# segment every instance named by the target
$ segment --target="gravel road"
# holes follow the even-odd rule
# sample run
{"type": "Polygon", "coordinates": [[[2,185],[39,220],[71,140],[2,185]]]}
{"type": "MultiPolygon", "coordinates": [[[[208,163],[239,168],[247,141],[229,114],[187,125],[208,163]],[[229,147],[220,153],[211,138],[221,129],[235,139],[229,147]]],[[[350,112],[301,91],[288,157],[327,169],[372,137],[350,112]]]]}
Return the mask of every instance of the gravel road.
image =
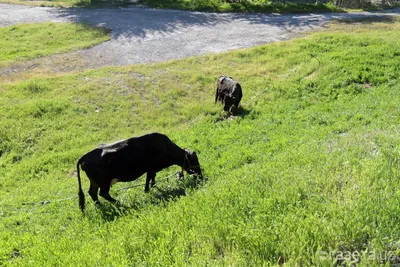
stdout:
{"type": "Polygon", "coordinates": [[[288,39],[308,31],[321,29],[329,22],[335,19],[339,19],[383,15],[400,15],[400,8],[384,12],[364,12],[358,13],[292,14],[288,15],[272,14],[245,14],[229,13],[225,14],[152,9],[133,6],[126,8],[87,9],[69,8],[30,7],[18,5],[0,4],[0,27],[21,23],[44,22],[48,21],[57,22],[77,22],[106,27],[113,30],[111,40],[88,49],[72,52],[67,55],[71,60],[75,57],[85,61],[92,67],[98,67],[112,65],[126,65],[140,63],[157,62],[211,53],[216,53],[241,48],[245,48],[288,39]]]}

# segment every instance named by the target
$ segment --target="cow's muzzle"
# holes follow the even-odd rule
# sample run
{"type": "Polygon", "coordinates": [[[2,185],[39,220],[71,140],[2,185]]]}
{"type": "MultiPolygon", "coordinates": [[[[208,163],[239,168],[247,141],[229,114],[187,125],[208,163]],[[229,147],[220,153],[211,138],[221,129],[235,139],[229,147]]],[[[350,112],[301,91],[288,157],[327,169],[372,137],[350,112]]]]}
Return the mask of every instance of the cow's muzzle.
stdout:
{"type": "Polygon", "coordinates": [[[200,166],[189,166],[191,167],[187,169],[186,172],[191,175],[196,174],[196,175],[200,175],[202,174],[200,166]]]}

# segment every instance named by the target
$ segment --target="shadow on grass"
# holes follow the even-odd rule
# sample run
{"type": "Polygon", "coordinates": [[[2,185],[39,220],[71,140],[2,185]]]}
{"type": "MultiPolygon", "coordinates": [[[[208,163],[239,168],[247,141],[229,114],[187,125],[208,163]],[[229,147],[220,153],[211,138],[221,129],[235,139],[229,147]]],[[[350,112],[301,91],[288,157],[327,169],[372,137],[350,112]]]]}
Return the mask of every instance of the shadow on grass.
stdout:
{"type": "MultiPolygon", "coordinates": [[[[325,22],[336,19],[344,19],[354,16],[367,20],[371,16],[381,16],[372,12],[360,14],[342,13],[333,13],[327,12],[319,14],[313,14],[307,15],[297,13],[308,13],[306,11],[322,12],[317,6],[310,5],[291,7],[291,4],[281,3],[283,4],[275,3],[270,11],[271,6],[264,6],[265,10],[251,10],[250,6],[244,8],[249,12],[223,14],[199,12],[187,12],[174,10],[151,9],[132,6],[125,8],[96,8],[96,3],[90,6],[94,8],[78,8],[56,9],[50,11],[55,18],[65,19],[79,23],[101,26],[108,29],[112,29],[111,36],[112,41],[121,38],[133,41],[152,39],[154,34],[162,36],[167,36],[171,33],[180,33],[193,28],[191,27],[202,27],[211,28],[231,23],[235,21],[239,23],[247,22],[248,24],[255,25],[262,27],[276,27],[281,30],[292,31],[300,27],[309,30],[317,29],[324,26],[325,22]],[[296,13],[298,14],[283,14],[285,9],[291,11],[286,13],[296,13]],[[300,7],[304,9],[299,11],[294,8],[300,9],[300,7]],[[250,13],[255,11],[264,13],[250,13]]],[[[128,4],[127,0],[112,0],[117,4],[111,4],[112,6],[119,5],[124,6],[128,4]]],[[[104,0],[96,0],[97,5],[103,5],[109,2],[104,0]]],[[[240,5],[249,5],[249,3],[240,3],[240,5]]],[[[385,19],[390,21],[390,17],[385,19]]],[[[319,7],[323,10],[324,6],[319,7]]]]}
{"type": "Polygon", "coordinates": [[[251,114],[253,114],[253,112],[249,109],[242,106],[241,105],[238,109],[237,117],[238,116],[242,118],[243,118],[251,114]]]}
{"type": "Polygon", "coordinates": [[[237,110],[235,114],[236,115],[232,115],[228,112],[225,112],[219,116],[215,119],[215,122],[221,122],[227,120],[233,120],[237,118],[242,118],[255,119],[259,114],[259,112],[256,112],[242,106],[240,106],[237,110]]]}
{"type": "Polygon", "coordinates": [[[387,15],[375,15],[377,16],[366,17],[352,18],[342,19],[336,20],[336,23],[351,24],[357,23],[362,24],[381,23],[394,23],[399,21],[399,19],[393,16],[387,15]]]}
{"type": "Polygon", "coordinates": [[[78,7],[93,8],[110,8],[127,7],[133,4],[132,1],[126,0],[81,0],[74,4],[78,7]]]}
{"type": "MultiPolygon", "coordinates": [[[[224,14],[197,12],[188,12],[173,10],[152,9],[142,8],[131,6],[127,8],[110,9],[96,8],[96,5],[90,5],[94,8],[79,8],[57,9],[51,11],[56,17],[73,21],[77,23],[84,23],[104,27],[112,30],[112,39],[117,39],[121,36],[124,38],[134,38],[145,39],[155,33],[165,35],[170,33],[179,32],[183,29],[189,29],[194,26],[209,27],[213,27],[230,23],[233,21],[241,22],[246,21],[250,24],[265,25],[282,29],[291,29],[294,27],[307,27],[311,29],[332,17],[328,12],[317,16],[308,17],[295,14],[274,14],[250,13],[261,10],[248,10],[249,13],[237,13],[224,14]]],[[[272,9],[268,12],[266,11],[271,7],[265,7],[264,13],[285,13],[281,10],[272,9]]],[[[122,7],[128,2],[125,1],[118,1],[122,7]]],[[[99,6],[105,5],[99,0],[99,6]]],[[[303,14],[309,8],[304,7],[303,14]]],[[[312,11],[316,11],[314,7],[312,11]]],[[[250,9],[250,7],[245,8],[250,9]]]]}
{"type": "Polygon", "coordinates": [[[96,210],[101,216],[104,221],[113,221],[119,217],[127,215],[132,213],[132,211],[140,211],[144,206],[151,205],[162,205],[172,201],[175,201],[181,197],[187,195],[187,191],[190,190],[196,189],[205,184],[208,179],[204,176],[191,175],[193,176],[186,176],[185,179],[179,180],[177,181],[177,185],[172,186],[174,187],[169,186],[166,188],[160,188],[156,186],[151,190],[148,196],[144,196],[144,200],[140,201],[140,200],[131,202],[126,204],[119,203],[113,204],[109,202],[103,201],[101,205],[96,206],[96,210]]]}
{"type": "Polygon", "coordinates": [[[279,0],[265,1],[240,1],[236,0],[214,1],[191,1],[193,2],[174,0],[140,0],[139,2],[147,6],[158,8],[164,8],[185,10],[189,10],[211,12],[251,12],[274,13],[289,13],[320,12],[337,11],[340,10],[326,0],[318,1],[310,1],[306,0],[300,1],[283,1],[279,0]]]}

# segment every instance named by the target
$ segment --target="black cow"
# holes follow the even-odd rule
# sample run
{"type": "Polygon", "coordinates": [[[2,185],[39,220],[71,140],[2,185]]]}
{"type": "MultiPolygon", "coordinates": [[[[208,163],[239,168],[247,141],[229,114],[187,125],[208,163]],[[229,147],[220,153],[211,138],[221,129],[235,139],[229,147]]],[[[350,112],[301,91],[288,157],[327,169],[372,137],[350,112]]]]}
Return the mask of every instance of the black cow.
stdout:
{"type": "Polygon", "coordinates": [[[218,100],[221,101],[224,105],[224,111],[228,111],[232,114],[236,113],[238,107],[242,97],[242,89],[239,83],[234,80],[230,77],[225,76],[221,75],[218,80],[217,85],[217,87],[215,97],[215,104],[218,100]]]}
{"type": "Polygon", "coordinates": [[[79,187],[79,202],[81,210],[84,211],[85,204],[85,200],[81,185],[79,166],[85,171],[90,181],[90,186],[89,193],[94,202],[98,204],[98,190],[100,187],[100,196],[111,202],[117,202],[109,194],[110,186],[118,181],[127,182],[135,180],[145,173],[147,173],[145,188],[145,192],[149,192],[149,182],[154,187],[156,173],[163,169],[173,165],[177,165],[190,174],[201,174],[200,165],[196,153],[186,149],[182,149],[171,141],[167,136],[159,133],[152,133],[143,136],[130,138],[106,145],[102,145],[82,156],[77,163],[77,172],[79,187]]]}

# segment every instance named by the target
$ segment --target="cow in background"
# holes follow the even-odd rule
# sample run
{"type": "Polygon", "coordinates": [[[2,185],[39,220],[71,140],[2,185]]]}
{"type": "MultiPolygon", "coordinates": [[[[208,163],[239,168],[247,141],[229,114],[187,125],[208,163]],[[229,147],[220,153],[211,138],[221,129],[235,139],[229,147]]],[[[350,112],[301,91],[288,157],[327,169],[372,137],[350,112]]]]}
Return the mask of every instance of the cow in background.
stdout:
{"type": "Polygon", "coordinates": [[[217,87],[215,97],[215,103],[220,100],[224,105],[224,111],[228,111],[230,114],[235,115],[239,106],[242,96],[242,89],[239,83],[234,80],[230,77],[221,75],[217,82],[217,87]]]}

